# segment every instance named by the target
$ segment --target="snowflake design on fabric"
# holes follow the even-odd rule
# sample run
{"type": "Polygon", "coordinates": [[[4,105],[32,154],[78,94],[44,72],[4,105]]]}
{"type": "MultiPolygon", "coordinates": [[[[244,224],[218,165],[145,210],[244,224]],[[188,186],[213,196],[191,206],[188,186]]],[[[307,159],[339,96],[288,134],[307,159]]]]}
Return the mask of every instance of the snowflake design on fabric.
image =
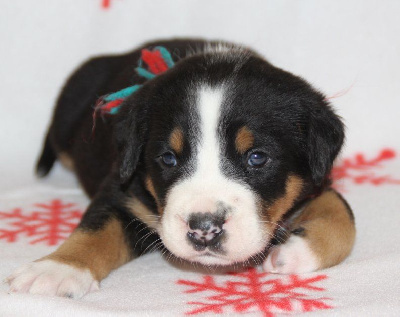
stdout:
{"type": "Polygon", "coordinates": [[[67,238],[80,221],[83,212],[75,207],[74,203],[63,203],[61,200],[55,199],[46,204],[34,204],[35,208],[33,212],[24,212],[19,207],[8,212],[0,211],[0,239],[10,243],[17,241],[20,237],[27,237],[30,244],[44,243],[50,246],[56,245],[67,238]]]}
{"type": "Polygon", "coordinates": [[[290,312],[305,312],[333,308],[324,301],[331,299],[324,297],[319,297],[315,298],[303,292],[311,293],[309,291],[318,292],[326,290],[313,284],[328,278],[326,275],[319,275],[312,277],[301,277],[297,275],[287,275],[276,278],[270,278],[277,275],[266,273],[259,273],[255,268],[251,268],[243,273],[232,273],[228,274],[234,279],[221,283],[217,283],[213,276],[203,276],[203,282],[198,282],[187,280],[178,280],[178,284],[190,287],[184,293],[210,293],[201,301],[192,301],[187,304],[198,306],[185,314],[192,315],[203,313],[220,313],[228,312],[229,309],[239,313],[254,311],[261,311],[265,317],[274,316],[275,313],[290,312]]]}
{"type": "MultiPolygon", "coordinates": [[[[356,184],[371,184],[377,186],[385,184],[395,184],[400,185],[400,179],[396,179],[389,175],[378,175],[377,170],[383,167],[384,163],[385,163],[396,158],[396,151],[389,149],[383,149],[375,158],[367,159],[364,154],[360,153],[356,154],[353,158],[348,158],[343,160],[333,167],[331,175],[335,182],[339,180],[349,180],[356,184]]],[[[335,187],[341,187],[341,185],[335,184],[335,187]]]]}

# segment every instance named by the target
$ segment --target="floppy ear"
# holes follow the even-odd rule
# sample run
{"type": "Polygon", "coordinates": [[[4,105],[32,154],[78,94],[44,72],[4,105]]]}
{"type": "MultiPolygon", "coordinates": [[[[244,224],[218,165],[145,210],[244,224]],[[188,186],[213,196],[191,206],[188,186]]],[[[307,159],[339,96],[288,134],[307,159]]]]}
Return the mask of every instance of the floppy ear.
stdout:
{"type": "Polygon", "coordinates": [[[329,105],[325,104],[323,105],[318,105],[311,112],[309,119],[307,141],[308,159],[313,181],[316,186],[321,186],[331,169],[334,161],[342,146],[344,141],[344,126],[339,117],[337,116],[329,105]]]}
{"type": "Polygon", "coordinates": [[[133,174],[138,164],[145,142],[145,137],[148,129],[146,117],[147,111],[143,105],[135,104],[135,98],[128,98],[123,104],[117,116],[114,128],[114,136],[116,141],[118,153],[118,165],[119,169],[120,183],[124,184],[128,182],[133,174]]]}

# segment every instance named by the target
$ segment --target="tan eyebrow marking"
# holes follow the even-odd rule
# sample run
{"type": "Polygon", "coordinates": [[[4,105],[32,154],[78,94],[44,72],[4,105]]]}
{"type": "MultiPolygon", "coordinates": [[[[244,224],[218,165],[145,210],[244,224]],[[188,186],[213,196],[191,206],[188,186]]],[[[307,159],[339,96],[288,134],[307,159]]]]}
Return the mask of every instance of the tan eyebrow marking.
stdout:
{"type": "Polygon", "coordinates": [[[238,153],[243,154],[254,146],[254,136],[253,134],[247,126],[242,126],[238,131],[236,135],[235,144],[236,149],[238,153]]]}
{"type": "Polygon", "coordinates": [[[182,130],[178,127],[176,127],[172,132],[170,136],[169,141],[171,147],[176,153],[181,154],[183,150],[184,140],[184,135],[182,130]]]}

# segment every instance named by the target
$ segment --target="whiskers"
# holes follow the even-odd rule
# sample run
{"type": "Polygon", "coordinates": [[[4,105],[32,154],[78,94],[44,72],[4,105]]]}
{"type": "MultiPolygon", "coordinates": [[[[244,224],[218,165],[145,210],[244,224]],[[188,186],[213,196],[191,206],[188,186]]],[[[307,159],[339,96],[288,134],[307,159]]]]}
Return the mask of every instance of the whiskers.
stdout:
{"type": "Polygon", "coordinates": [[[143,250],[143,254],[147,253],[148,248],[152,247],[148,252],[149,253],[151,253],[157,250],[160,250],[163,246],[164,248],[163,242],[162,244],[161,238],[158,238],[150,244],[143,250]]]}
{"type": "MultiPolygon", "coordinates": [[[[139,225],[146,225],[150,227],[156,227],[151,225],[155,224],[153,225],[158,225],[160,222],[160,218],[162,218],[158,215],[147,215],[145,216],[152,219],[146,219],[146,221],[144,221],[140,219],[135,217],[125,226],[125,230],[132,224],[136,222],[139,222],[139,225]]],[[[135,231],[137,228],[136,226],[135,231]]]]}
{"type": "MultiPolygon", "coordinates": [[[[261,251],[251,255],[245,260],[232,261],[232,264],[226,265],[216,265],[186,260],[169,251],[165,246],[161,238],[158,234],[157,230],[137,218],[132,218],[125,228],[130,229],[131,233],[137,237],[133,249],[136,254],[143,254],[147,253],[160,252],[162,257],[168,262],[178,267],[190,270],[212,272],[219,272],[222,270],[229,270],[235,272],[242,271],[250,267],[261,266],[267,257],[270,250],[274,245],[281,244],[287,241],[291,234],[289,229],[284,223],[265,220],[260,220],[261,224],[266,224],[264,231],[256,243],[262,247],[261,251]],[[269,230],[266,228],[272,228],[269,230]]],[[[153,215],[151,222],[153,224],[159,224],[160,216],[153,215]]],[[[243,255],[248,253],[248,245],[239,245],[243,251],[243,255]]],[[[241,254],[240,250],[237,250],[239,255],[241,254]]]]}
{"type": "Polygon", "coordinates": [[[278,242],[278,244],[282,244],[288,240],[291,234],[289,231],[289,229],[284,226],[280,223],[266,220],[262,220],[259,222],[263,223],[267,223],[270,224],[275,228],[273,232],[274,233],[268,232],[266,232],[270,238],[270,241],[274,242],[278,242]]]}
{"type": "Polygon", "coordinates": [[[264,261],[266,257],[266,256],[265,252],[261,252],[254,255],[250,256],[250,258],[240,264],[242,269],[261,265],[264,261]]]}
{"type": "MultiPolygon", "coordinates": [[[[147,252],[152,252],[160,248],[164,245],[158,235],[157,231],[153,228],[148,226],[148,224],[143,222],[140,219],[134,218],[126,225],[125,230],[134,223],[138,224],[133,228],[128,231],[133,231],[135,236],[138,237],[140,236],[142,232],[147,230],[148,232],[138,239],[135,244],[133,248],[133,252],[137,251],[139,247],[141,250],[149,238],[156,238],[156,240],[152,241],[145,249],[138,252],[139,254],[143,254],[147,252]]],[[[153,222],[158,223],[158,220],[153,222]]]]}

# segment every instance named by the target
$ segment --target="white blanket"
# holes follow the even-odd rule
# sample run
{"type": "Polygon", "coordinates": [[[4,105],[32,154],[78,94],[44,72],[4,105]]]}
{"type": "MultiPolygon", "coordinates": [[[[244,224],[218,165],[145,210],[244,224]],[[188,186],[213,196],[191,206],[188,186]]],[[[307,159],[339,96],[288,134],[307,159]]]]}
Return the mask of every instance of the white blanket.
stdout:
{"type": "Polygon", "coordinates": [[[400,3],[393,1],[261,1],[207,0],[200,1],[66,0],[50,1],[13,0],[0,3],[1,75],[0,102],[0,280],[6,278],[15,268],[50,253],[66,238],[78,221],[88,202],[73,176],[58,165],[47,179],[36,181],[32,172],[56,97],[65,79],[78,64],[92,55],[125,52],[145,41],[160,38],[192,36],[236,41],[253,47],[275,64],[304,77],[328,96],[347,124],[347,143],[335,168],[336,186],[348,200],[354,211],[357,227],[357,239],[352,255],[340,265],[318,272],[295,276],[268,275],[258,268],[238,275],[222,275],[178,269],[167,262],[158,254],[150,254],[125,265],[113,273],[101,283],[101,289],[78,300],[21,294],[9,294],[7,285],[0,282],[0,316],[157,316],[210,315],[214,313],[256,316],[272,316],[276,314],[313,311],[313,315],[358,316],[400,316],[400,140],[400,58],[400,25],[398,21],[400,3]]]}

